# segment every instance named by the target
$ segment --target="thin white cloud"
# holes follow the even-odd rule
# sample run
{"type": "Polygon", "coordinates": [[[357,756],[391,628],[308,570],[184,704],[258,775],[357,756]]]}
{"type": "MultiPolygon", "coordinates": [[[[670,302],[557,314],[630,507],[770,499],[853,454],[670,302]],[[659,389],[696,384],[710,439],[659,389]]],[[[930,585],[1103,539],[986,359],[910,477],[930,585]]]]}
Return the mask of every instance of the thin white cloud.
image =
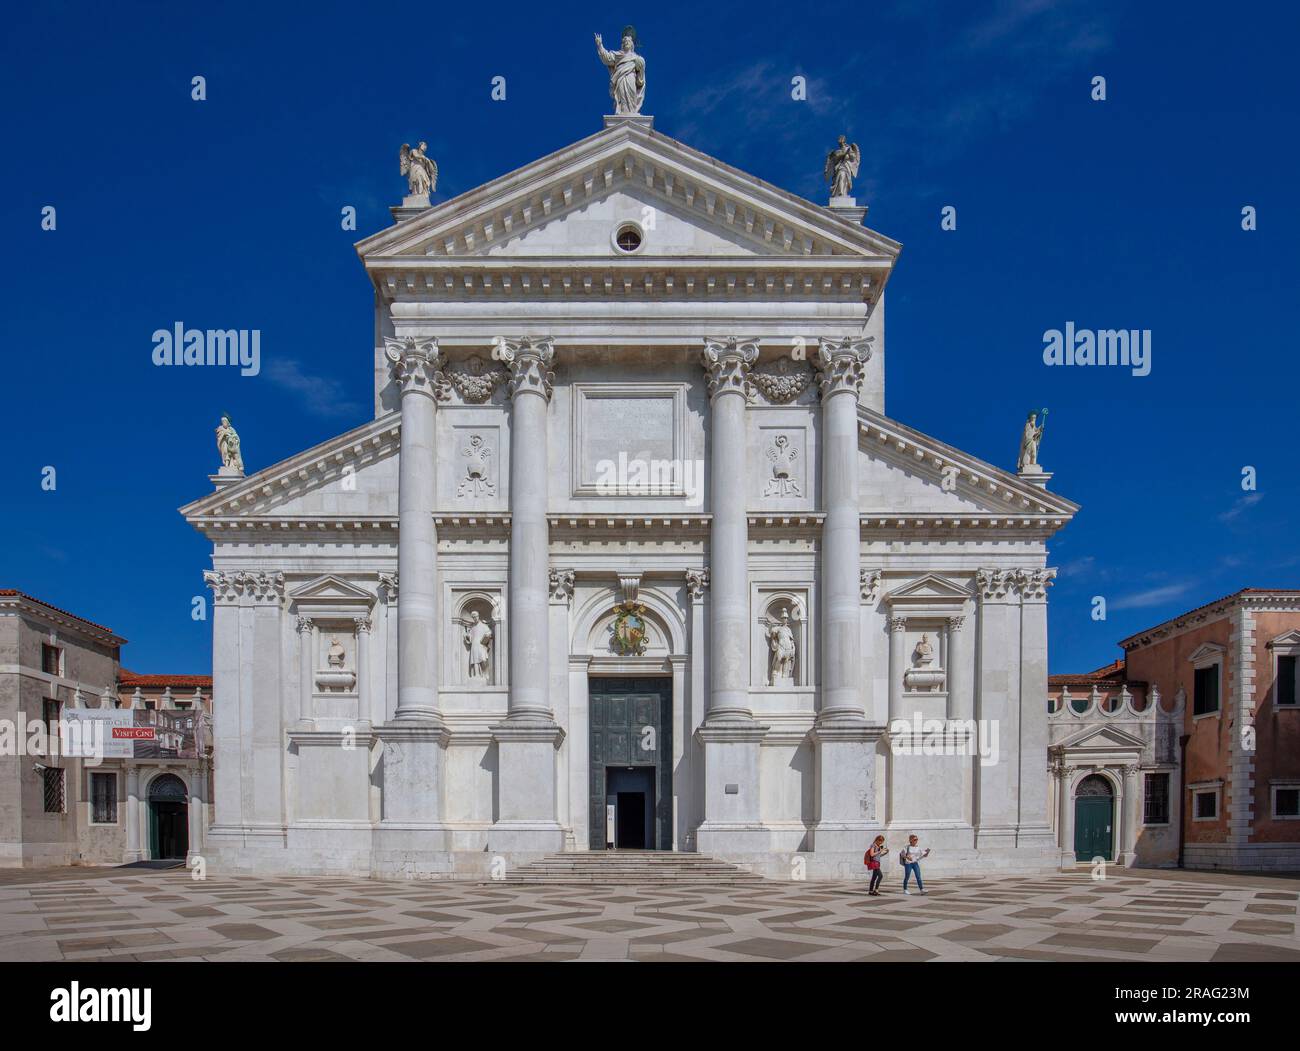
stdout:
{"type": "Polygon", "coordinates": [[[1197,581],[1187,580],[1122,596],[1110,602],[1108,607],[1112,610],[1135,609],[1156,606],[1181,598],[1194,587],[1197,581]]]}
{"type": "Polygon", "coordinates": [[[358,403],[348,398],[345,388],[338,380],[325,375],[304,373],[301,363],[294,359],[280,358],[269,362],[264,371],[269,380],[299,398],[305,408],[313,414],[326,417],[353,417],[361,414],[362,408],[358,403]]]}
{"type": "Polygon", "coordinates": [[[1217,516],[1219,521],[1227,523],[1235,520],[1246,511],[1260,502],[1264,498],[1262,493],[1255,492],[1245,494],[1237,500],[1233,507],[1217,516]]]}

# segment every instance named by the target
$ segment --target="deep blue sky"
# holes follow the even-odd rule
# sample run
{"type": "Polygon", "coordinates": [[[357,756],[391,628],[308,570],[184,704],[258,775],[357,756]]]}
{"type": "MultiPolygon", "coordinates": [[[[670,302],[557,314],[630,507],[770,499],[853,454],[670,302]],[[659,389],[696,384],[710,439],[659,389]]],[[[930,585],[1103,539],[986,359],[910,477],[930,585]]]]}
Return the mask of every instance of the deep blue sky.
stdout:
{"type": "Polygon", "coordinates": [[[123,662],[139,672],[209,671],[210,625],[189,618],[211,548],[174,510],[208,491],[217,414],[232,413],[253,471],[363,422],[370,414],[372,294],[351,243],[385,225],[404,188],[395,168],[398,144],[426,137],[441,170],[438,200],[455,195],[598,130],[609,101],[590,35],[637,24],[656,129],[820,203],[822,157],[842,130],[862,145],[867,224],[905,244],[888,296],[888,414],[998,465],[1012,467],[1025,410],[1051,408],[1041,461],[1082,511],[1053,544],[1051,670],[1088,670],[1114,657],[1123,636],[1242,586],[1300,586],[1295,455],[1300,100],[1295,4],[1070,2],[806,4],[538,5],[497,1],[483,4],[45,4],[8,10],[0,55],[3,119],[4,455],[0,582],[107,624],[131,640],[123,662]],[[264,372],[258,378],[152,366],[150,333],[180,320],[197,327],[261,328],[264,372]],[[1042,365],[1042,331],[1065,325],[1153,330],[1153,374],[1042,365]],[[809,78],[809,101],[790,100],[791,76],[809,78]],[[358,208],[358,232],[340,230],[341,206],[358,208]],[[942,206],[958,208],[957,232],[939,230],[942,206]],[[190,101],[193,75],[207,77],[208,101],[190,101]],[[1107,77],[1107,102],[1089,99],[1092,76],[1107,77]],[[1242,206],[1258,208],[1258,231],[1241,231],[1242,206]],[[1106,622],[1090,619],[1092,595],[1109,599],[1106,622]],[[1244,465],[1258,469],[1258,492],[1241,492],[1244,465]],[[507,77],[507,101],[490,101],[493,76],[507,77]],[[57,231],[39,229],[44,205],[57,207],[57,231]],[[43,466],[57,467],[57,492],[41,491],[43,466]]]}

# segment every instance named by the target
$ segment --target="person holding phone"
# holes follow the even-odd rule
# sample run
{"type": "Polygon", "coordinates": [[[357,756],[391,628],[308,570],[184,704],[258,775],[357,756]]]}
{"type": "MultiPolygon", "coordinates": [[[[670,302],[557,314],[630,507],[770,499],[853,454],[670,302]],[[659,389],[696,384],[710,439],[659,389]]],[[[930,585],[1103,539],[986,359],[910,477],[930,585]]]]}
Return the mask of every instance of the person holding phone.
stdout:
{"type": "Polygon", "coordinates": [[[910,895],[909,882],[912,876],[915,876],[918,894],[925,895],[920,869],[920,861],[929,855],[929,848],[922,850],[919,845],[919,838],[914,834],[909,836],[909,843],[900,854],[900,861],[904,868],[903,889],[905,894],[910,895]]]}
{"type": "Polygon", "coordinates": [[[883,835],[877,835],[867,851],[864,860],[870,875],[869,895],[879,896],[878,888],[882,880],[883,876],[880,859],[889,852],[883,835]]]}

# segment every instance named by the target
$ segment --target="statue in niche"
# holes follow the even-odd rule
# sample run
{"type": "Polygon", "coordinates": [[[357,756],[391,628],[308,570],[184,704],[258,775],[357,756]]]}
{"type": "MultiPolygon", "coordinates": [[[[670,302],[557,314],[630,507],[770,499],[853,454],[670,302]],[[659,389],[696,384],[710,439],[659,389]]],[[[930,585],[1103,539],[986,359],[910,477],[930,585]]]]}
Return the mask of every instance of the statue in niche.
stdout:
{"type": "Polygon", "coordinates": [[[475,497],[495,495],[495,485],[490,479],[490,462],[493,451],[480,434],[470,435],[468,447],[464,451],[463,456],[467,459],[466,476],[459,484],[457,490],[457,497],[468,495],[475,497]]]}
{"type": "Polygon", "coordinates": [[[1048,409],[1044,408],[1038,413],[1032,411],[1028,414],[1021,438],[1016,471],[1038,473],[1041,469],[1038,465],[1038,452],[1045,425],[1045,421],[1048,409]],[[1038,422],[1040,414],[1042,423],[1038,422]]]}
{"type": "Polygon", "coordinates": [[[461,621],[464,644],[468,652],[468,676],[471,681],[484,682],[489,678],[489,667],[493,634],[490,626],[482,620],[477,610],[471,610],[466,618],[461,621]]]}
{"type": "Polygon", "coordinates": [[[338,671],[344,669],[346,661],[346,652],[344,648],[336,637],[332,637],[330,646],[327,652],[327,662],[330,670],[338,671]]]}
{"type": "Polygon", "coordinates": [[[782,608],[780,618],[763,617],[763,622],[770,653],[769,686],[794,685],[796,653],[796,640],[788,608],[782,608]]]}
{"type": "Polygon", "coordinates": [[[933,663],[933,647],[928,638],[928,634],[923,633],[921,638],[916,647],[914,653],[914,662],[916,667],[921,668],[926,668],[933,663]]]}
{"type": "Polygon", "coordinates": [[[408,179],[409,196],[426,197],[435,189],[438,172],[436,163],[426,156],[427,143],[422,140],[414,150],[405,142],[401,147],[399,156],[400,166],[400,174],[408,179]]]}
{"type": "Polygon", "coordinates": [[[763,493],[764,497],[774,496],[781,497],[793,496],[802,497],[801,490],[793,476],[793,465],[798,456],[798,451],[786,435],[777,435],[767,453],[768,458],[771,462],[772,477],[768,482],[763,493]]]}
{"type": "Polygon", "coordinates": [[[628,25],[622,31],[622,50],[613,52],[604,48],[601,33],[594,34],[598,57],[609,70],[610,82],[609,94],[615,103],[615,115],[639,115],[644,100],[645,86],[645,63],[643,57],[635,52],[636,32],[633,26],[628,25]]]}
{"type": "Polygon", "coordinates": [[[853,179],[857,177],[860,164],[860,152],[858,144],[847,144],[845,135],[839,135],[837,147],[828,153],[824,169],[824,177],[831,185],[831,198],[850,196],[853,179]]]}
{"type": "Polygon", "coordinates": [[[219,426],[215,432],[217,445],[221,459],[223,472],[235,472],[242,474],[244,470],[238,434],[232,426],[228,415],[222,415],[219,426]]]}

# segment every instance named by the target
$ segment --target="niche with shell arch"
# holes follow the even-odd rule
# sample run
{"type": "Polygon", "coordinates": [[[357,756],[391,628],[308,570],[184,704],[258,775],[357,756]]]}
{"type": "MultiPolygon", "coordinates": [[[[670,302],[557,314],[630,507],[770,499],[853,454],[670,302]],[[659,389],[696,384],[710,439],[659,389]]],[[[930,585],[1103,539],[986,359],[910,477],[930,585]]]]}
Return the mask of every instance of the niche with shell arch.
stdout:
{"type": "Polygon", "coordinates": [[[484,591],[474,591],[460,594],[455,602],[452,623],[453,646],[449,657],[455,670],[452,680],[455,684],[471,688],[503,686],[502,676],[504,637],[504,619],[501,615],[500,599],[497,594],[484,591]]]}
{"type": "Polygon", "coordinates": [[[808,671],[807,662],[809,621],[807,592],[791,590],[765,590],[759,594],[758,612],[754,625],[752,681],[754,685],[776,689],[791,689],[808,685],[808,671]]]}

